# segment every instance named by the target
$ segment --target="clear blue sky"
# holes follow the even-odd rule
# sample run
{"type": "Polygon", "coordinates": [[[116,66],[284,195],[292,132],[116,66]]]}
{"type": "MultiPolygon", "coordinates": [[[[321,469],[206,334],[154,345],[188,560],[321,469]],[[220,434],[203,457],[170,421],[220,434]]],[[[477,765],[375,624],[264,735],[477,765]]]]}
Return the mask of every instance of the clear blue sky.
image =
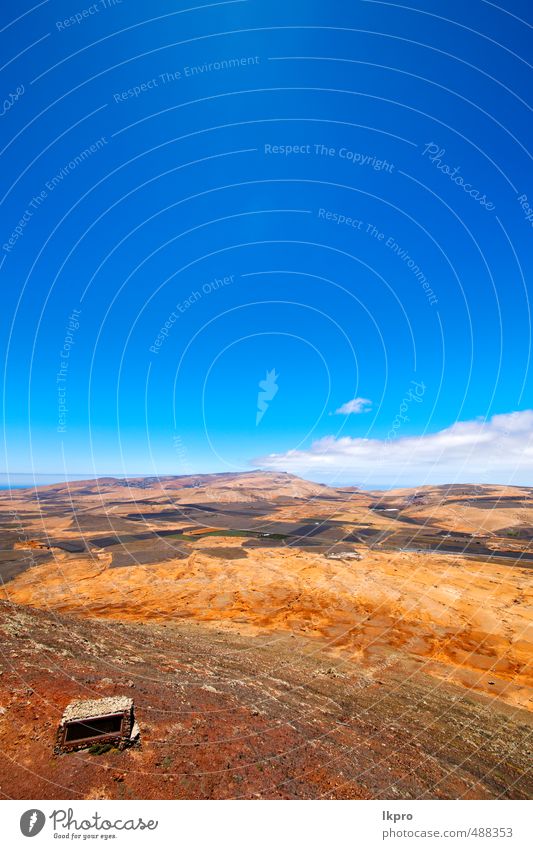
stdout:
{"type": "MultiPolygon", "coordinates": [[[[526,0],[417,2],[417,8],[377,2],[258,2],[180,3],[44,2],[34,7],[25,0],[0,12],[3,93],[1,193],[1,330],[6,472],[161,474],[248,469],[260,465],[308,474],[311,478],[369,485],[482,478],[479,440],[490,445],[491,458],[527,453],[531,401],[529,288],[531,279],[533,186],[531,166],[531,5],[526,0]],[[442,444],[446,462],[429,464],[411,438],[421,436],[436,459],[442,444]],[[460,448],[476,432],[476,466],[460,448]],[[386,463],[379,474],[373,470],[373,451],[386,463]]],[[[493,478],[510,479],[517,463],[495,467],[493,478]]],[[[531,483],[533,466],[524,465],[519,480],[531,483]]]]}

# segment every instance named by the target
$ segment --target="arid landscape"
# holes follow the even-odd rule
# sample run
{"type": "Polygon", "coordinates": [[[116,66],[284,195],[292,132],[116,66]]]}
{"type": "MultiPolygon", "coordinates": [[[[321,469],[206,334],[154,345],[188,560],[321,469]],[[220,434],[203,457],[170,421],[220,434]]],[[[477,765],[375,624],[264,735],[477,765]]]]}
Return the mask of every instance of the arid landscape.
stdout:
{"type": "Polygon", "coordinates": [[[2,600],[0,604],[0,793],[13,798],[525,798],[532,793],[533,641],[533,489],[519,487],[459,485],[373,492],[315,484],[283,473],[254,473],[123,479],[109,478],[5,492],[0,499],[2,600]],[[54,754],[55,731],[69,701],[110,697],[133,697],[142,739],[139,748],[54,754]]]}

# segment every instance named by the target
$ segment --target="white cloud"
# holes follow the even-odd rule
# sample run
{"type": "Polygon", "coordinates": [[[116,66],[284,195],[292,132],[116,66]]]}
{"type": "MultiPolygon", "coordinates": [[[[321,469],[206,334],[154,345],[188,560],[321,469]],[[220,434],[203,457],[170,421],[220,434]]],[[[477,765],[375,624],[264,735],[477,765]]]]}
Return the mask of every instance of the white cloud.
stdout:
{"type": "Polygon", "coordinates": [[[335,411],[335,414],[344,414],[344,415],[364,413],[370,411],[372,403],[369,399],[358,397],[347,402],[335,411]]]}
{"type": "Polygon", "coordinates": [[[526,485],[533,485],[533,409],[494,416],[488,422],[481,419],[457,423],[440,431],[417,437],[413,436],[401,437],[399,431],[393,439],[376,439],[327,436],[313,443],[309,450],[293,450],[260,458],[254,462],[266,469],[282,470],[325,482],[351,483],[366,486],[405,486],[459,482],[468,483],[512,483],[526,485]]]}

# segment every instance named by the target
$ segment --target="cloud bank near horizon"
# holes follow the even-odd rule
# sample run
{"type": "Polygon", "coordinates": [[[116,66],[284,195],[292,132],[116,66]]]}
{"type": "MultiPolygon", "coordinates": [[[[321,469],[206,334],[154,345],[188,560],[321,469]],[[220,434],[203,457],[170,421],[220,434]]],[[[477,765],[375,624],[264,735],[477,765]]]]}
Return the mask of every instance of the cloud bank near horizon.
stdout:
{"type": "Polygon", "coordinates": [[[533,482],[533,410],[496,415],[488,420],[478,419],[456,423],[440,431],[423,435],[380,439],[326,436],[314,442],[308,450],[294,450],[260,457],[253,461],[266,470],[285,471],[325,482],[338,482],[362,485],[402,486],[453,483],[492,483],[528,485],[533,482]]]}

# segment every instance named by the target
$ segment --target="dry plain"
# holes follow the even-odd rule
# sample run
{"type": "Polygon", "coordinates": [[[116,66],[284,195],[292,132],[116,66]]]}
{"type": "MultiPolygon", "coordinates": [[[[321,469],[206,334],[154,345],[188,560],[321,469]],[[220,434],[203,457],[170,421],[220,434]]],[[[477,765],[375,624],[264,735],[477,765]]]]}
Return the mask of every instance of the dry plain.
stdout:
{"type": "Polygon", "coordinates": [[[109,478],[5,493],[0,500],[2,601],[0,612],[2,643],[0,686],[0,793],[14,798],[461,798],[520,798],[531,795],[532,644],[533,492],[526,488],[469,485],[374,492],[324,486],[283,474],[255,472],[233,475],[206,475],[122,480],[109,478]],[[68,701],[112,695],[133,695],[143,740],[139,750],[52,755],[55,728],[68,701]]]}

